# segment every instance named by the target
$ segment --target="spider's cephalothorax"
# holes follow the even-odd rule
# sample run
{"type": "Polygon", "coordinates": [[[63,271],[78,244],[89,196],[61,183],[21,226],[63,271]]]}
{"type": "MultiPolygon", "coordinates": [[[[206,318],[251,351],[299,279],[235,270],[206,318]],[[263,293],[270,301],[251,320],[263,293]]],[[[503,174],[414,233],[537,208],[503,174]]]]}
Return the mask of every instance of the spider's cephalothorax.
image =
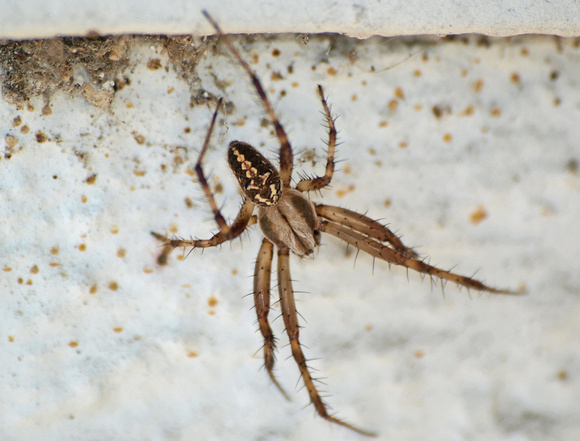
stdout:
{"type": "Polygon", "coordinates": [[[315,206],[300,192],[289,187],[283,194],[277,205],[272,207],[258,207],[257,219],[262,232],[267,239],[279,248],[288,248],[295,254],[302,257],[312,254],[316,246],[320,244],[319,220],[315,210],[315,206]]]}
{"type": "Polygon", "coordinates": [[[278,170],[258,151],[249,144],[233,140],[230,144],[228,151],[228,159],[230,167],[236,177],[245,196],[257,205],[257,219],[264,236],[279,248],[287,247],[294,253],[301,257],[311,254],[320,242],[319,221],[313,204],[300,192],[291,188],[283,190],[278,170]]]}
{"type": "Polygon", "coordinates": [[[274,375],[274,360],[275,341],[268,317],[270,309],[270,282],[275,246],[278,254],[277,271],[280,309],[293,356],[311,401],[319,415],[326,420],[366,435],[373,435],[329,414],[327,406],[318,391],[302,350],[299,338],[300,329],[290,274],[289,251],[301,257],[311,254],[320,242],[321,232],[334,236],[375,258],[411,269],[435,279],[452,282],[470,289],[498,294],[517,294],[512,291],[493,288],[475,279],[440,269],[427,263],[411,248],[404,245],[399,237],[382,224],[366,216],[344,208],[312,203],[303,193],[322,189],[330,183],[334,172],[334,156],[336,144],[336,129],[321,86],[318,91],[328,126],[327,164],[324,176],[300,180],[294,189],[290,186],[293,166],[293,153],[285,131],[278,119],[258,78],[214,20],[204,12],[220,38],[249,76],[274,128],[280,143],[279,157],[280,165],[279,171],[265,157],[249,144],[237,141],[231,142],[228,153],[228,160],[244,194],[243,203],[237,216],[229,226],[223,218],[205,177],[202,166],[221,103],[219,100],[195,168],[198,179],[214,214],[219,230],[211,239],[194,240],[168,239],[156,233],[152,234],[167,245],[161,256],[164,264],[169,249],[180,247],[205,248],[214,247],[239,236],[251,225],[258,222],[264,235],[255,264],[254,275],[254,302],[260,331],[264,340],[264,365],[269,376],[276,386],[287,396],[274,375]],[[252,214],[257,207],[257,215],[252,214]]]}

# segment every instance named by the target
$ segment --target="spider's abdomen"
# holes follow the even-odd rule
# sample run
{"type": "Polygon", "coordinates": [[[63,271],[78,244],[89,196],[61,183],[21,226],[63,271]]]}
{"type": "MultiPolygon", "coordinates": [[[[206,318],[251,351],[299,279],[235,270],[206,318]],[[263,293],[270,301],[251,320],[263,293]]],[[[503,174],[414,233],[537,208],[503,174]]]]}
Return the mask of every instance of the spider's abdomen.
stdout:
{"type": "Polygon", "coordinates": [[[228,161],[231,169],[238,180],[241,188],[246,196],[254,203],[261,206],[272,206],[277,204],[282,193],[282,185],[278,170],[258,151],[249,144],[237,141],[230,142],[228,153],[228,161]]]}

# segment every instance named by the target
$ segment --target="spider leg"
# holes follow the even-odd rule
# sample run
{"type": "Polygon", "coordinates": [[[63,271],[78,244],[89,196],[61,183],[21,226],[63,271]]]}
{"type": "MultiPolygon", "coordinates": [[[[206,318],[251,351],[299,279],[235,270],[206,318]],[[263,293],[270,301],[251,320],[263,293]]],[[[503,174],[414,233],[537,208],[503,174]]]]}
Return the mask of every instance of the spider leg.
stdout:
{"type": "Polygon", "coordinates": [[[230,231],[230,228],[221,214],[204,174],[202,166],[203,159],[207,151],[216,120],[222,101],[220,97],[215,110],[202,148],[195,167],[195,171],[206,198],[211,207],[213,213],[221,233],[227,237],[230,231]]]}
{"type": "Polygon", "coordinates": [[[287,136],[262,86],[258,78],[254,72],[249,66],[229,39],[222,31],[214,19],[204,10],[202,13],[214,28],[222,42],[227,46],[239,63],[251,78],[251,81],[259,96],[274,128],[280,143],[280,151],[279,155],[280,163],[280,175],[284,188],[290,187],[293,164],[293,155],[291,146],[287,136]]]}
{"type": "Polygon", "coordinates": [[[377,238],[368,235],[337,222],[321,219],[320,231],[328,233],[367,253],[372,256],[393,264],[403,266],[424,274],[444,280],[450,281],[462,286],[479,291],[484,291],[497,294],[521,294],[524,292],[492,288],[477,280],[435,267],[418,258],[405,256],[407,255],[382,243],[377,238]]]}
{"type": "Polygon", "coordinates": [[[270,309],[270,298],[271,268],[273,257],[273,244],[268,240],[264,238],[256,259],[254,275],[254,302],[260,331],[264,339],[264,365],[270,378],[286,399],[290,400],[288,395],[278,382],[273,372],[275,361],[274,350],[275,352],[275,338],[268,320],[268,316],[270,309]]]}
{"type": "Polygon", "coordinates": [[[203,159],[207,151],[222,100],[220,99],[213,114],[211,122],[201,151],[195,167],[195,171],[206,198],[211,207],[215,219],[220,231],[210,239],[196,240],[168,239],[157,233],[152,232],[152,235],[159,240],[164,242],[166,246],[157,261],[162,265],[166,263],[169,248],[184,247],[202,248],[213,247],[238,237],[248,226],[256,222],[252,222],[252,215],[254,208],[254,204],[248,199],[244,199],[243,203],[237,216],[230,227],[227,224],[218,207],[205,176],[202,165],[203,159]]]}
{"type": "Polygon", "coordinates": [[[331,113],[325,98],[322,86],[318,85],[318,91],[324,110],[328,126],[328,132],[329,138],[327,148],[327,160],[325,174],[324,176],[308,179],[304,179],[299,182],[296,187],[299,191],[313,191],[321,189],[330,184],[334,172],[335,162],[335,153],[337,133],[331,113]]]}
{"type": "Polygon", "coordinates": [[[228,228],[228,233],[224,234],[221,230],[209,239],[186,240],[182,239],[169,239],[152,231],[152,235],[173,249],[179,247],[207,248],[217,246],[227,241],[235,239],[239,236],[250,226],[257,222],[255,216],[252,216],[255,206],[249,199],[244,199],[243,203],[237,216],[228,228]]]}
{"type": "Polygon", "coordinates": [[[344,208],[320,204],[315,206],[317,215],[330,221],[352,229],[381,242],[387,242],[400,254],[408,258],[417,258],[418,254],[413,249],[408,247],[403,244],[400,238],[384,225],[362,214],[344,208]]]}
{"type": "Polygon", "coordinates": [[[302,379],[309,394],[311,402],[314,406],[318,415],[326,420],[350,429],[361,434],[369,436],[373,436],[376,434],[355,427],[329,414],[327,407],[316,388],[306,362],[299,339],[299,327],[289,264],[289,248],[280,248],[278,251],[278,278],[280,302],[282,311],[282,315],[289,340],[293,357],[299,368],[302,379]]]}

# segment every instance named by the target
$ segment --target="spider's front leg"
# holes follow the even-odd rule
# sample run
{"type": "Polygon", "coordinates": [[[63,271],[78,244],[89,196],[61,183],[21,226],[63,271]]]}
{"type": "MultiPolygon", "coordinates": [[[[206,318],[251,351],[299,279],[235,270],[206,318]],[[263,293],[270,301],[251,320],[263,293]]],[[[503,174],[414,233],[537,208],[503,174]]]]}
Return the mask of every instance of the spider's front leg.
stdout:
{"type": "Polygon", "coordinates": [[[251,79],[252,84],[256,90],[274,128],[281,145],[279,156],[280,160],[280,175],[284,188],[290,187],[293,167],[293,155],[291,146],[286,133],[279,120],[256,74],[242,57],[239,52],[226,35],[222,31],[215,20],[204,10],[202,13],[215,29],[220,38],[232,53],[251,79]]]}
{"type": "Polygon", "coordinates": [[[239,212],[231,226],[227,224],[218,207],[205,176],[202,165],[205,154],[206,154],[222,100],[220,99],[213,114],[211,122],[205,139],[204,144],[195,167],[195,171],[201,186],[214,215],[214,217],[219,228],[219,232],[209,239],[195,240],[169,239],[157,233],[153,232],[151,234],[167,246],[158,260],[159,264],[163,264],[161,257],[166,261],[168,250],[178,247],[185,247],[202,248],[213,247],[238,237],[249,226],[256,222],[255,217],[252,217],[255,205],[251,200],[245,197],[239,212]]]}
{"type": "Polygon", "coordinates": [[[310,397],[311,402],[320,416],[328,421],[345,427],[367,436],[375,436],[376,434],[353,426],[329,414],[327,407],[315,386],[314,382],[307,365],[306,360],[299,339],[299,326],[295,301],[290,272],[289,259],[289,248],[280,248],[278,251],[278,275],[279,293],[282,315],[289,340],[293,357],[298,365],[302,379],[310,397]]]}
{"type": "Polygon", "coordinates": [[[330,184],[334,172],[335,162],[335,153],[337,133],[331,113],[325,98],[322,86],[318,85],[318,91],[324,110],[328,126],[328,135],[329,137],[327,147],[327,162],[324,176],[301,180],[297,185],[296,189],[302,192],[306,192],[319,190],[330,184]]]}

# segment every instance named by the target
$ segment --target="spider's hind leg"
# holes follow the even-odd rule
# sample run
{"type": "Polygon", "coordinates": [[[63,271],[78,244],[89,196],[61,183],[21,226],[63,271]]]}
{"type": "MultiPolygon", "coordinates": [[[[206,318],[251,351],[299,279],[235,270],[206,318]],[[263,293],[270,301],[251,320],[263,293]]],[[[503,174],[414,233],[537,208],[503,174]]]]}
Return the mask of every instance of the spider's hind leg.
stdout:
{"type": "Polygon", "coordinates": [[[364,228],[360,228],[354,224],[344,221],[333,221],[330,216],[324,215],[325,219],[321,219],[320,231],[330,234],[344,241],[348,244],[374,257],[395,265],[400,265],[432,278],[436,278],[442,281],[449,281],[461,286],[478,291],[483,291],[496,294],[506,294],[517,295],[525,292],[493,288],[476,279],[444,270],[429,264],[425,260],[418,257],[413,250],[408,248],[398,249],[391,243],[383,242],[382,238],[377,235],[378,230],[368,231],[364,228]]]}
{"type": "Polygon", "coordinates": [[[289,396],[279,383],[273,372],[275,361],[275,338],[268,319],[268,315],[270,310],[270,298],[271,268],[273,257],[273,245],[269,240],[264,238],[256,259],[254,275],[254,300],[256,313],[260,331],[264,339],[264,344],[263,348],[264,356],[264,366],[271,380],[289,401],[289,396]]]}
{"type": "Polygon", "coordinates": [[[297,185],[296,189],[302,192],[308,192],[322,189],[330,184],[334,172],[335,164],[335,153],[337,134],[333,118],[325,98],[322,86],[318,85],[318,90],[328,126],[328,135],[329,137],[327,147],[327,159],[326,168],[324,176],[301,180],[297,185]]]}
{"type": "Polygon", "coordinates": [[[374,433],[360,429],[337,418],[329,414],[327,406],[322,399],[315,385],[314,381],[307,364],[299,339],[299,331],[300,327],[298,322],[297,313],[289,266],[289,248],[281,248],[278,252],[278,278],[280,302],[284,323],[289,340],[293,357],[299,368],[302,379],[310,397],[311,402],[314,406],[318,415],[328,421],[350,429],[364,435],[371,436],[375,436],[374,433]]]}

